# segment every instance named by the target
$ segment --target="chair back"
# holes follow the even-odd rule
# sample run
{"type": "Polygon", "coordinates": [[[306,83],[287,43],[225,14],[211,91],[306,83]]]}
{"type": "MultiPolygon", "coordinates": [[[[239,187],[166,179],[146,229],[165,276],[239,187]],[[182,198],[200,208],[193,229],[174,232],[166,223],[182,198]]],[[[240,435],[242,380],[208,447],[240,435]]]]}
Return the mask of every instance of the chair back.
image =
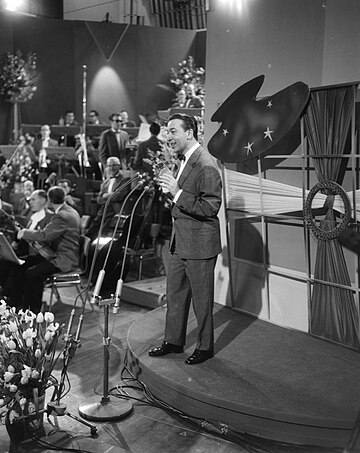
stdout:
{"type": "Polygon", "coordinates": [[[91,243],[91,239],[85,235],[81,234],[83,235],[80,235],[79,246],[79,253],[80,257],[79,261],[81,272],[84,273],[87,271],[88,263],[89,252],[91,243]]]}

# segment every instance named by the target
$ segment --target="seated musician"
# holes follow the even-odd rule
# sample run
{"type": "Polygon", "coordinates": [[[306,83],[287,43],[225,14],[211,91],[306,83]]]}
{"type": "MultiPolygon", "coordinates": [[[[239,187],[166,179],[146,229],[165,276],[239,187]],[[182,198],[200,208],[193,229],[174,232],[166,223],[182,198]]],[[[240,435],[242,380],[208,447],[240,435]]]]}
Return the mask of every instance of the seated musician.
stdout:
{"type": "Polygon", "coordinates": [[[17,235],[19,240],[23,239],[37,245],[38,254],[25,257],[23,265],[12,265],[9,274],[3,288],[3,293],[8,299],[8,304],[21,308],[30,308],[35,314],[41,310],[43,289],[46,278],[58,272],[70,272],[78,267],[79,255],[80,219],[79,214],[65,202],[65,192],[63,188],[56,186],[50,188],[48,192],[49,206],[54,210],[54,214],[49,223],[41,230],[21,229],[17,235]],[[50,244],[50,250],[40,246],[50,244]],[[56,254],[51,256],[50,251],[56,254]]]}
{"type": "MultiPolygon", "coordinates": [[[[48,195],[44,190],[40,189],[32,192],[29,198],[30,211],[27,216],[19,220],[19,226],[27,228],[30,230],[38,230],[44,228],[50,221],[54,213],[47,209],[48,195]]],[[[28,246],[30,244],[23,239],[12,244],[16,253],[19,257],[31,254],[36,254],[35,250],[28,246]]]]}
{"type": "MultiPolygon", "coordinates": [[[[129,177],[125,177],[120,169],[121,167],[120,158],[113,156],[107,159],[106,169],[107,177],[102,183],[100,187],[100,191],[97,197],[98,211],[87,232],[86,235],[92,239],[96,238],[101,224],[106,202],[110,196],[122,186],[126,184],[130,179],[129,177]]],[[[106,210],[103,229],[106,230],[110,225],[114,215],[120,212],[122,203],[130,191],[130,185],[126,185],[123,190],[119,190],[117,194],[113,196],[106,210]]]]}

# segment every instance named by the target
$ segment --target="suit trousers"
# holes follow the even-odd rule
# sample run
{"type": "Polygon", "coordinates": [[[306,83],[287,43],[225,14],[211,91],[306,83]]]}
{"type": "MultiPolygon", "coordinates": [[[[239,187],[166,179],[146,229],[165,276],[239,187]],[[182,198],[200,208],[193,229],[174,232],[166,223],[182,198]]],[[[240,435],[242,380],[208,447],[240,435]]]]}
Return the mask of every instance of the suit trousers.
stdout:
{"type": "Polygon", "coordinates": [[[165,336],[164,340],[175,345],[185,345],[186,337],[187,324],[190,306],[192,300],[197,323],[197,336],[196,349],[209,351],[213,351],[214,347],[213,311],[214,299],[214,272],[217,256],[207,259],[181,259],[175,250],[174,252],[169,254],[166,295],[167,299],[167,308],[165,332],[165,336]]]}
{"type": "Polygon", "coordinates": [[[40,255],[30,255],[25,259],[25,263],[21,265],[12,265],[11,269],[4,287],[4,294],[10,298],[10,305],[20,308],[26,309],[28,308],[35,313],[37,313],[41,310],[43,289],[46,278],[61,270],[40,255]]]}

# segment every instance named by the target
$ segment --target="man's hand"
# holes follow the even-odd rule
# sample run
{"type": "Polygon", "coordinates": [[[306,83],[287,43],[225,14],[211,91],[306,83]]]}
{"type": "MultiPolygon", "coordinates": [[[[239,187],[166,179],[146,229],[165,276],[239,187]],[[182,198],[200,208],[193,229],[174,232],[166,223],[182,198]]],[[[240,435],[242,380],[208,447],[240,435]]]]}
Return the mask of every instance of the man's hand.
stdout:
{"type": "Polygon", "coordinates": [[[163,189],[168,190],[173,197],[177,194],[176,193],[180,190],[177,180],[173,177],[171,173],[163,173],[159,178],[160,185],[163,189]]]}

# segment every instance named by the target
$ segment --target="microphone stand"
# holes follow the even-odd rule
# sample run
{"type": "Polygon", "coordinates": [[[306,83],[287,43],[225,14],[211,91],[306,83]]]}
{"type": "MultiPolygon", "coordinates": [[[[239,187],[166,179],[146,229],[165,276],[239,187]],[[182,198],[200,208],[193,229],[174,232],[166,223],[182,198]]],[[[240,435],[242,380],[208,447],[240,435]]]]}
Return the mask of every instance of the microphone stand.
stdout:
{"type": "MultiPolygon", "coordinates": [[[[77,348],[80,347],[80,335],[83,323],[84,316],[90,283],[96,257],[96,254],[93,255],[92,266],[87,285],[82,293],[86,293],[85,298],[82,298],[82,310],[80,315],[75,335],[74,337],[71,332],[74,319],[77,300],[80,295],[76,296],[69,320],[66,334],[64,336],[65,342],[66,342],[63,353],[64,357],[64,363],[59,384],[58,384],[50,401],[47,406],[47,411],[48,415],[54,414],[58,416],[67,415],[72,418],[77,420],[90,428],[92,436],[96,434],[97,428],[93,425],[67,412],[65,405],[60,402],[65,384],[65,380],[69,363],[74,356],[77,348]]],[[[99,231],[99,238],[101,235],[102,230],[107,209],[112,197],[116,194],[123,190],[134,181],[139,178],[138,173],[137,175],[121,186],[110,196],[106,202],[99,231]]],[[[92,311],[94,311],[92,303],[91,305],[92,311]]]]}
{"type": "Polygon", "coordinates": [[[112,401],[109,394],[109,349],[110,341],[108,325],[109,321],[109,308],[114,304],[113,313],[117,314],[120,301],[120,296],[123,280],[124,264],[126,257],[130,236],[132,224],[136,208],[141,199],[148,190],[144,188],[143,192],[139,196],[135,203],[131,213],[130,223],[123,255],[123,261],[119,278],[116,289],[116,298],[112,294],[112,298],[101,300],[101,296],[97,296],[99,307],[104,307],[104,321],[103,354],[104,362],[103,385],[103,396],[99,402],[97,394],[91,401],[80,406],[78,409],[81,416],[86,419],[100,421],[115,420],[123,417],[129,414],[132,410],[133,406],[131,401],[122,399],[116,402],[112,401]]]}

